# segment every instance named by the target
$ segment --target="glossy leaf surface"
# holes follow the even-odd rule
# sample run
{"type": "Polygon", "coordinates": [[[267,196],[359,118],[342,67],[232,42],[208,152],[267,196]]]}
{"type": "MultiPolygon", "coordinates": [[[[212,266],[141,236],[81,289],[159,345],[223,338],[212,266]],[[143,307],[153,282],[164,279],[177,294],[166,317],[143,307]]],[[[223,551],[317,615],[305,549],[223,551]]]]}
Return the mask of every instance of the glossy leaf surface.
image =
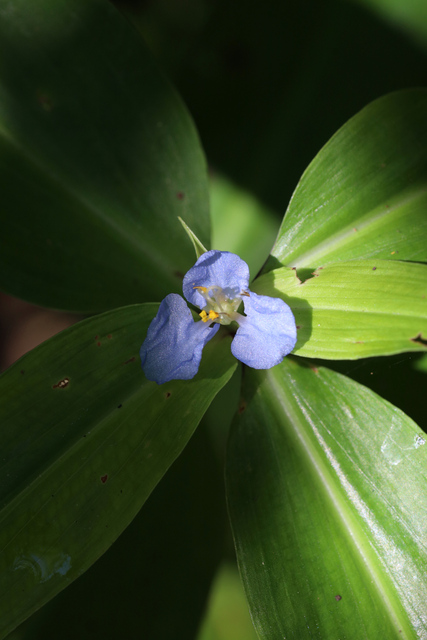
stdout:
{"type": "Polygon", "coordinates": [[[19,361],[0,377],[1,464],[0,469],[0,638],[88,568],[113,542],[134,517],[156,484],[187,443],[211,401],[228,380],[237,364],[230,351],[230,337],[214,338],[205,351],[199,373],[192,381],[176,381],[160,386],[146,381],[141,369],[138,352],[148,326],[158,307],[152,304],[126,307],[83,321],[41,345],[19,361]]]}
{"type": "Polygon", "coordinates": [[[298,329],[298,340],[294,353],[302,356],[332,359],[352,359],[377,355],[384,355],[407,351],[425,350],[427,335],[427,265],[381,260],[354,261],[326,265],[317,271],[313,277],[301,283],[293,269],[280,268],[262,276],[251,285],[251,289],[259,293],[275,297],[282,297],[290,305],[295,316],[298,329]]]}
{"type": "Polygon", "coordinates": [[[427,205],[427,89],[415,89],[390,94],[373,102],[346,123],[321,150],[304,173],[294,193],[267,266],[265,270],[275,269],[279,263],[287,266],[313,268],[333,261],[366,258],[373,258],[427,261],[427,217],[425,213],[427,205]]]}
{"type": "Polygon", "coordinates": [[[176,216],[181,216],[205,245],[209,245],[208,193],[205,161],[193,123],[178,96],[154,64],[135,29],[107,0],[41,0],[35,3],[17,0],[11,10],[0,9],[0,187],[2,195],[0,253],[0,286],[11,294],[51,307],[91,312],[135,302],[158,300],[171,291],[180,291],[182,276],[194,262],[193,249],[176,216]]]}
{"type": "Polygon", "coordinates": [[[345,638],[349,640],[371,640],[375,638],[424,638],[427,634],[427,545],[427,451],[425,434],[404,414],[366,388],[343,376],[324,368],[310,368],[288,358],[268,372],[247,371],[240,413],[233,426],[228,450],[227,479],[229,508],[237,549],[238,559],[256,629],[263,640],[345,638]]]}

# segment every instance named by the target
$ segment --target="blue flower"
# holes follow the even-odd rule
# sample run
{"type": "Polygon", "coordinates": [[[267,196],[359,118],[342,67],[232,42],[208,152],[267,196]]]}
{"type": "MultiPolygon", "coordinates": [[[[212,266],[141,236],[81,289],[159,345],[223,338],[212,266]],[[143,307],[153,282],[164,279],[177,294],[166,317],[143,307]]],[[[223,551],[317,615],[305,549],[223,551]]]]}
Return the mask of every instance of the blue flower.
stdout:
{"type": "Polygon", "coordinates": [[[183,280],[183,293],[188,302],[201,309],[201,321],[195,321],[184,299],[176,294],[169,294],[161,303],[157,314],[151,323],[140,351],[142,366],[146,376],[149,380],[162,384],[174,379],[191,379],[196,375],[201,360],[203,347],[217,332],[220,324],[227,325],[236,321],[239,326],[231,346],[232,355],[245,364],[256,369],[268,369],[280,363],[292,350],[296,343],[296,330],[295,319],[289,306],[280,299],[256,294],[249,290],[249,269],[246,263],[236,255],[228,252],[212,250],[201,255],[194,266],[188,271],[183,280]],[[237,311],[243,301],[245,316],[237,311]]]}

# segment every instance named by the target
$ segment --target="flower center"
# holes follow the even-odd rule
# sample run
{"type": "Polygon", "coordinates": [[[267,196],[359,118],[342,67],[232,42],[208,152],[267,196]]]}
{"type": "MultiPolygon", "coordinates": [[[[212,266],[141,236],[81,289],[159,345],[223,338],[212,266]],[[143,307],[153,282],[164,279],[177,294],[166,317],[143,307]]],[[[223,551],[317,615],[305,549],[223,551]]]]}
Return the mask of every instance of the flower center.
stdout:
{"type": "Polygon", "coordinates": [[[221,287],[215,285],[208,287],[198,286],[194,287],[205,299],[207,304],[199,314],[203,322],[216,322],[224,325],[228,325],[233,321],[241,322],[244,317],[236,311],[239,306],[244,295],[248,296],[249,294],[244,292],[231,299],[226,295],[221,287]]]}

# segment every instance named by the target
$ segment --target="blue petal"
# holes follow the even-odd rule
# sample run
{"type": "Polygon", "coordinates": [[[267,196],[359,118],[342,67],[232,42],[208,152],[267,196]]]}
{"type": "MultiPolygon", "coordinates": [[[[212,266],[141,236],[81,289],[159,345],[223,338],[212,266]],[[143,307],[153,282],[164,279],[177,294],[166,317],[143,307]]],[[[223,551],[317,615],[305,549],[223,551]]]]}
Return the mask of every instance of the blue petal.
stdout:
{"type": "Polygon", "coordinates": [[[183,292],[186,299],[197,307],[202,308],[206,305],[206,299],[193,287],[198,286],[208,287],[215,285],[221,287],[226,295],[231,299],[237,298],[242,291],[247,291],[249,284],[249,269],[247,264],[238,256],[229,252],[211,250],[201,255],[195,264],[186,274],[183,281],[183,292]]]}
{"type": "Polygon", "coordinates": [[[206,323],[194,321],[191,312],[183,298],[176,294],[169,294],[161,303],[157,314],[149,326],[146,338],[140,350],[140,355],[143,369],[147,379],[162,384],[174,379],[190,379],[194,377],[198,370],[204,346],[216,333],[219,328],[219,323],[211,327],[206,323]]]}
{"type": "Polygon", "coordinates": [[[235,357],[252,368],[261,369],[268,369],[280,363],[286,355],[290,354],[296,343],[296,329],[295,320],[291,310],[287,304],[280,299],[260,295],[250,292],[250,297],[245,297],[244,301],[246,317],[241,324],[231,345],[232,352],[235,357]]]}

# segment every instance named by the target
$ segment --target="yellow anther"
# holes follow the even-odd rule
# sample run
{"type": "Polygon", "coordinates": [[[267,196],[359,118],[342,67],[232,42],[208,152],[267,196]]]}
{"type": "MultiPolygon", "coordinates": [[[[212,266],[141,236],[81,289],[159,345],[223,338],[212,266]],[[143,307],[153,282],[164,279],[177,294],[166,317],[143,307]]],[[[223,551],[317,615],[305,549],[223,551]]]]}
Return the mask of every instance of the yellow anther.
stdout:
{"type": "Polygon", "coordinates": [[[208,314],[205,310],[202,310],[199,314],[203,322],[213,321],[214,320],[219,317],[219,313],[215,312],[214,310],[210,310],[208,314]]]}
{"type": "Polygon", "coordinates": [[[200,289],[203,293],[204,291],[204,293],[208,291],[208,288],[203,286],[194,286],[193,289],[200,289]]]}

